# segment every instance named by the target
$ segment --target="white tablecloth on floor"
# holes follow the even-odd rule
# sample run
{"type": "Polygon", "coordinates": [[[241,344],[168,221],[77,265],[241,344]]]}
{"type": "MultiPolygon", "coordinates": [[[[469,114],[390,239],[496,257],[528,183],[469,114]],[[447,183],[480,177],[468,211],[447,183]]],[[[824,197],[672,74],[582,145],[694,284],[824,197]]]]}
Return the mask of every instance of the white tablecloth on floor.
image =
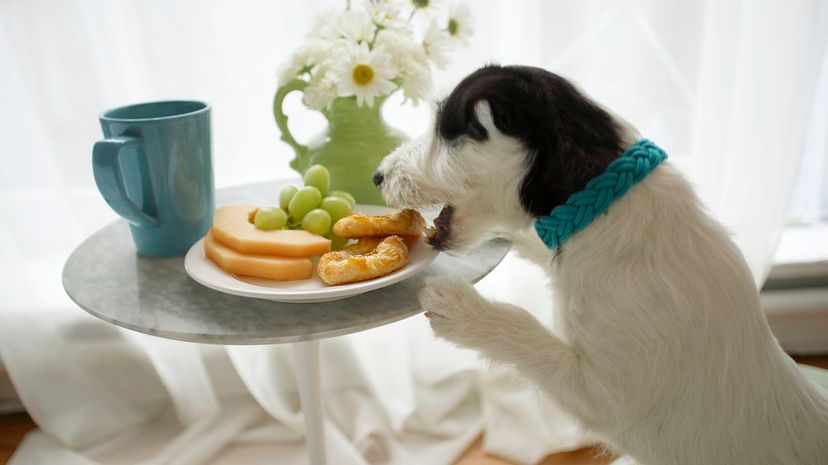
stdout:
{"type": "MultiPolygon", "coordinates": [[[[0,312],[0,351],[24,403],[40,429],[28,435],[13,457],[11,465],[48,463],[85,464],[167,463],[172,464],[295,464],[306,460],[303,438],[303,420],[296,386],[293,353],[289,345],[259,346],[208,346],[161,339],[123,330],[102,322],[69,304],[49,312],[0,312]]],[[[450,464],[485,430],[485,450],[519,463],[533,464],[552,452],[576,448],[586,443],[584,435],[551,401],[506,368],[490,369],[476,354],[435,339],[425,318],[420,315],[385,327],[321,341],[321,359],[328,453],[332,465],[394,464],[450,464]]],[[[526,306],[547,322],[551,321],[550,301],[541,272],[528,263],[511,256],[477,286],[484,294],[526,306]]]]}
{"type": "MultiPolygon", "coordinates": [[[[306,462],[301,409],[296,385],[293,353],[289,345],[259,346],[210,346],[171,341],[122,330],[91,317],[76,307],[68,305],[46,312],[0,312],[0,353],[25,406],[40,428],[29,434],[11,459],[11,465],[54,464],[82,465],[159,464],[293,464],[306,462]]],[[[590,439],[544,395],[507,368],[489,368],[476,354],[435,339],[425,318],[420,315],[381,328],[321,341],[321,360],[328,454],[332,465],[402,464],[450,465],[481,433],[485,433],[484,450],[519,464],[535,464],[551,453],[578,448],[590,439]]],[[[484,294],[524,306],[551,326],[551,310],[543,274],[526,261],[511,256],[477,286],[484,294]]],[[[828,386],[828,371],[806,368],[806,372],[828,386]]]]}

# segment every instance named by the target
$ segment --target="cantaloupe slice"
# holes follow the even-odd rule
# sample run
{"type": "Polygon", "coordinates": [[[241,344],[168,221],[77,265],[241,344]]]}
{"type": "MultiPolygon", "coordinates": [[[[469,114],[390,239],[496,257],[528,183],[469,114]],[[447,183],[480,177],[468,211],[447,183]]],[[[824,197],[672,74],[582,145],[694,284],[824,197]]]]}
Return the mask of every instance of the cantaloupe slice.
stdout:
{"type": "Polygon", "coordinates": [[[211,231],[205,236],[204,247],[206,256],[226,272],[237,275],[281,281],[309,279],[313,274],[313,265],[310,259],[259,255],[245,255],[223,245],[214,239],[211,231]]]}
{"type": "Polygon", "coordinates": [[[320,256],[331,250],[331,240],[304,230],[279,230],[267,231],[257,229],[251,222],[251,217],[258,207],[248,204],[237,204],[219,207],[215,210],[212,230],[213,236],[218,242],[239,252],[247,254],[273,255],[284,257],[307,257],[320,256]]]}

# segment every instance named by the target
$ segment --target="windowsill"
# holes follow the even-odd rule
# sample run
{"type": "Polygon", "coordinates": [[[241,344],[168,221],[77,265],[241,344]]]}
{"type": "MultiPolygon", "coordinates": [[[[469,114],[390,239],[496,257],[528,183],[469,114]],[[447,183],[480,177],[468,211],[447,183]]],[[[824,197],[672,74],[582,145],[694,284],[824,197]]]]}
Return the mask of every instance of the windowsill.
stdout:
{"type": "Polygon", "coordinates": [[[828,222],[822,222],[812,225],[793,225],[786,227],[783,232],[773,260],[774,265],[769,274],[763,290],[785,289],[828,286],[828,222]]]}
{"type": "Polygon", "coordinates": [[[828,354],[828,221],[813,225],[794,225],[786,227],[782,234],[774,259],[774,263],[761,293],[762,307],[773,331],[780,343],[787,352],[798,354],[828,354]]]}
{"type": "Polygon", "coordinates": [[[828,261],[828,219],[814,224],[800,225],[789,225],[784,228],[773,259],[774,264],[787,264],[823,261],[828,261]]]}

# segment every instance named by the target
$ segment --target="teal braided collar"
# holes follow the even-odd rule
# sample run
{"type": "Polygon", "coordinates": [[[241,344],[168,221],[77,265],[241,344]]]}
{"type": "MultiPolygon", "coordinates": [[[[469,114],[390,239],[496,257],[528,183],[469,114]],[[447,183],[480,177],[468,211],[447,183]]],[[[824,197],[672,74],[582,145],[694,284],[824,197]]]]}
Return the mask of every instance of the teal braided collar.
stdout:
{"type": "Polygon", "coordinates": [[[641,139],[626,150],[615,160],[609,164],[604,172],[589,181],[584,189],[571,195],[565,204],[555,207],[549,215],[537,218],[535,228],[538,234],[549,249],[555,249],[562,245],[571,235],[584,229],[597,217],[605,213],[612,202],[621,197],[634,185],[641,181],[667,157],[667,153],[647,139],[641,139]]]}

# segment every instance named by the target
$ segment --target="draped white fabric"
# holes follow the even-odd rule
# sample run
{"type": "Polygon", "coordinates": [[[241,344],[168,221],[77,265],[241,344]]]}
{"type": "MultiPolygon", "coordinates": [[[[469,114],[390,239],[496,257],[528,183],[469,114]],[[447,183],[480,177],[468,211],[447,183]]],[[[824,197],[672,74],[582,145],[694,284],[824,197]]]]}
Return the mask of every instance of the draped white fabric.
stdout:
{"type": "MultiPolygon", "coordinates": [[[[146,462],[162,464],[303,463],[302,422],[290,347],[212,347],[161,340],[116,329],[87,315],[70,302],[61,289],[60,272],[67,255],[84,237],[115,218],[95,189],[89,162],[91,144],[100,137],[96,114],[109,107],[144,100],[195,98],[213,104],[214,167],[218,186],[289,176],[290,149],[279,141],[270,111],[276,68],[299,44],[314,13],[336,1],[198,1],[10,0],[0,3],[0,138],[3,142],[0,197],[0,354],[24,403],[41,428],[27,438],[11,463],[113,464],[146,462]]],[[[781,2],[774,0],[684,2],[622,1],[477,1],[470,2],[477,21],[470,47],[456,55],[454,64],[436,77],[442,90],[485,61],[538,65],[570,77],[665,149],[691,178],[714,215],[728,225],[761,283],[783,222],[807,127],[821,141],[828,128],[813,123],[823,109],[811,103],[828,76],[828,4],[819,0],[781,2]]],[[[382,328],[322,342],[322,369],[330,463],[448,464],[483,430],[488,450],[521,463],[534,463],[552,451],[576,447],[589,439],[551,402],[505,369],[489,369],[472,354],[434,340],[422,316],[382,328]]],[[[537,269],[512,256],[478,286],[486,294],[523,305],[551,324],[550,296],[537,269]]],[[[386,106],[387,119],[413,136],[428,126],[427,108],[399,108],[395,100],[386,106]]],[[[320,130],[322,117],[300,108],[294,95],[289,111],[300,139],[320,130]]]]}

